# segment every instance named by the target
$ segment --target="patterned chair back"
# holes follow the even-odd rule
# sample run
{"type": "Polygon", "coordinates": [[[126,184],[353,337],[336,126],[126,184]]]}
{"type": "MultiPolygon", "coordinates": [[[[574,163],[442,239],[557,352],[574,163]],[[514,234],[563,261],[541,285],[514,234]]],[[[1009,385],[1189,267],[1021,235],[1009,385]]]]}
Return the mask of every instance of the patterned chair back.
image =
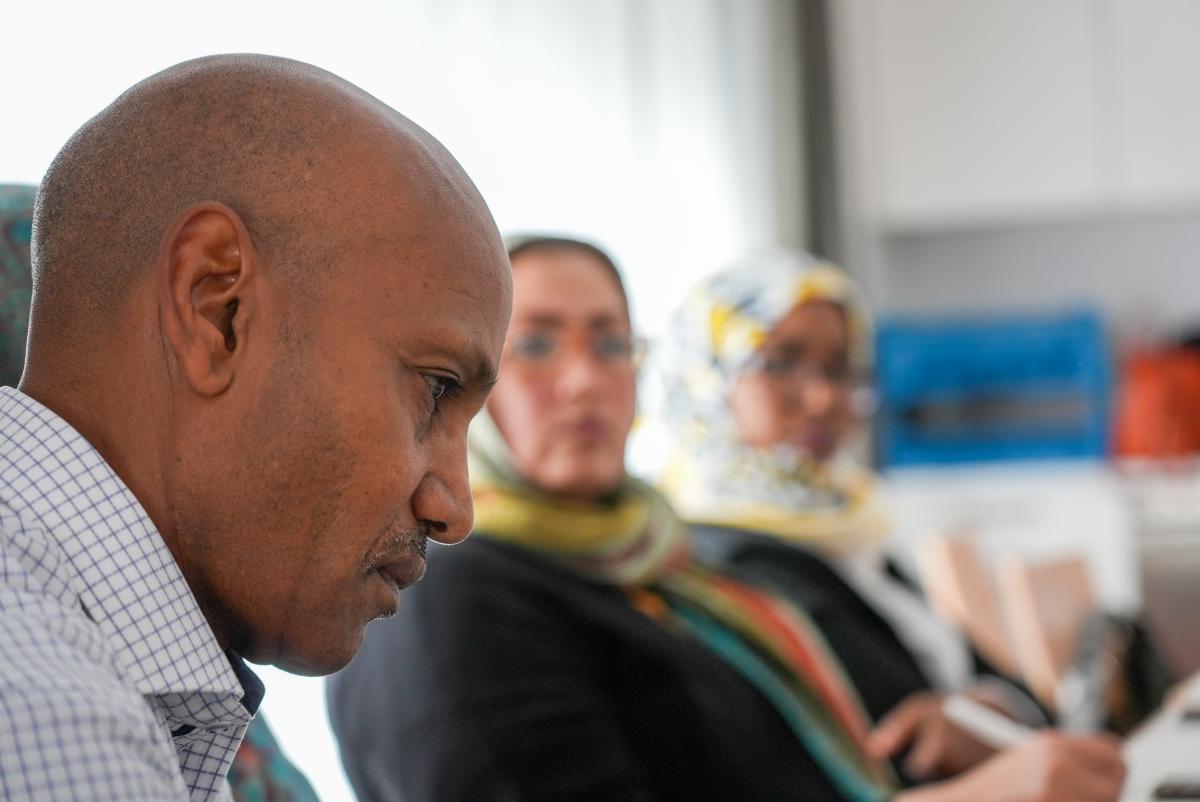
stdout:
{"type": "Polygon", "coordinates": [[[31,297],[30,248],[33,206],[37,187],[29,185],[0,185],[0,385],[16,386],[22,373],[31,297]]]}

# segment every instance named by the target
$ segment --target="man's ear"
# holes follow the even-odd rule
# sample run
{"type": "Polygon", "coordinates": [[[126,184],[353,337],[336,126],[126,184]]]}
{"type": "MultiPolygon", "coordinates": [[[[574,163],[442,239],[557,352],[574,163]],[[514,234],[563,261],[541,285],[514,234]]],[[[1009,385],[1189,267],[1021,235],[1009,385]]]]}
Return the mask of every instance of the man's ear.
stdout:
{"type": "Polygon", "coordinates": [[[184,380],[198,393],[213,397],[228,389],[244,356],[248,334],[259,308],[256,300],[258,255],[239,214],[219,202],[205,202],[191,206],[178,216],[164,236],[158,262],[158,293],[161,327],[180,367],[184,380]]]}

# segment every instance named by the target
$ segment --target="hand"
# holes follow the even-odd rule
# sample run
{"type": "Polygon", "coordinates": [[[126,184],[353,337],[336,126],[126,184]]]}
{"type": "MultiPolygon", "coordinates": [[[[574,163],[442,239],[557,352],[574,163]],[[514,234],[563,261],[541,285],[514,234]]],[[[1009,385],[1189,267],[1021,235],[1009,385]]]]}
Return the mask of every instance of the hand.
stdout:
{"type": "Polygon", "coordinates": [[[1072,736],[1052,731],[1044,731],[1022,744],[994,757],[975,769],[954,780],[900,794],[893,802],[1115,802],[1120,795],[1126,772],[1121,753],[1121,742],[1112,735],[1072,736]]]}
{"type": "Polygon", "coordinates": [[[994,750],[946,717],[943,708],[944,695],[924,692],[911,695],[889,713],[868,736],[867,749],[876,758],[891,758],[910,748],[909,754],[904,763],[905,771],[914,778],[927,778],[935,776],[953,776],[977,765],[994,754],[994,750]]]}

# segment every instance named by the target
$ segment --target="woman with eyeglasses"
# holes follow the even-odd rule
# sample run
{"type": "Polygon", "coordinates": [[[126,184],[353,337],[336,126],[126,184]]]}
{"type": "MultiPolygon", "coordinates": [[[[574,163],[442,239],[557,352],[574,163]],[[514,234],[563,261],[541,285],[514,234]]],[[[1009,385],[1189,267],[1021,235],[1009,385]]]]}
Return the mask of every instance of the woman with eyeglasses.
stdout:
{"type": "MultiPolygon", "coordinates": [[[[625,442],[634,418],[637,349],[622,283],[609,257],[589,244],[558,238],[525,239],[513,245],[514,307],[498,383],[469,440],[476,532],[461,545],[430,550],[427,576],[409,592],[395,618],[372,625],[358,657],[330,683],[330,710],[347,772],[362,802],[457,800],[856,800],[1031,800],[1078,780],[1075,764],[1109,765],[1105,744],[1059,739],[1036,742],[956,780],[925,789],[901,792],[887,760],[872,756],[866,745],[870,721],[859,694],[816,624],[785,595],[704,567],[691,558],[689,532],[660,495],[624,472],[625,442]]],[[[1110,799],[1084,782],[1087,795],[1060,794],[1054,799],[1110,799]]]]}
{"type": "Polygon", "coordinates": [[[870,319],[852,283],[842,271],[803,254],[778,254],[722,272],[697,285],[673,319],[660,361],[668,402],[664,416],[677,450],[661,483],[678,510],[692,524],[697,551],[708,565],[781,589],[800,602],[831,643],[863,697],[872,721],[881,722],[869,745],[883,756],[909,752],[902,764],[915,778],[952,774],[976,764],[992,751],[952,725],[942,713],[942,692],[965,692],[1030,723],[1046,723],[1031,697],[1001,678],[970,651],[962,636],[939,619],[882,551],[889,524],[875,493],[873,476],[852,453],[856,418],[869,411],[870,319]]]}

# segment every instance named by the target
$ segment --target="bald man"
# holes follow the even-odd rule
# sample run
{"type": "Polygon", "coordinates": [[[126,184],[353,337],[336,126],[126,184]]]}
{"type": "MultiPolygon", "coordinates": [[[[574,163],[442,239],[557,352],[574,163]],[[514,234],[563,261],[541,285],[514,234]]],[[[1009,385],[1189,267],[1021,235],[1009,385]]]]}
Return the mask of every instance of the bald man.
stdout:
{"type": "Polygon", "coordinates": [[[229,795],[223,778],[263,689],[242,658],[312,675],[336,671],[358,650],[366,622],[395,611],[400,590],[422,576],[426,538],[450,544],[465,537],[473,520],[465,466],[466,428],[493,383],[512,299],[506,254],[486,205],[454,159],[427,133],[376,99],[329,73],[283,59],[231,55],[183,63],[137,84],[82,127],[55,158],[38,195],[33,230],[34,289],[26,366],[19,390],[0,388],[0,799],[208,800],[229,795]]]}

